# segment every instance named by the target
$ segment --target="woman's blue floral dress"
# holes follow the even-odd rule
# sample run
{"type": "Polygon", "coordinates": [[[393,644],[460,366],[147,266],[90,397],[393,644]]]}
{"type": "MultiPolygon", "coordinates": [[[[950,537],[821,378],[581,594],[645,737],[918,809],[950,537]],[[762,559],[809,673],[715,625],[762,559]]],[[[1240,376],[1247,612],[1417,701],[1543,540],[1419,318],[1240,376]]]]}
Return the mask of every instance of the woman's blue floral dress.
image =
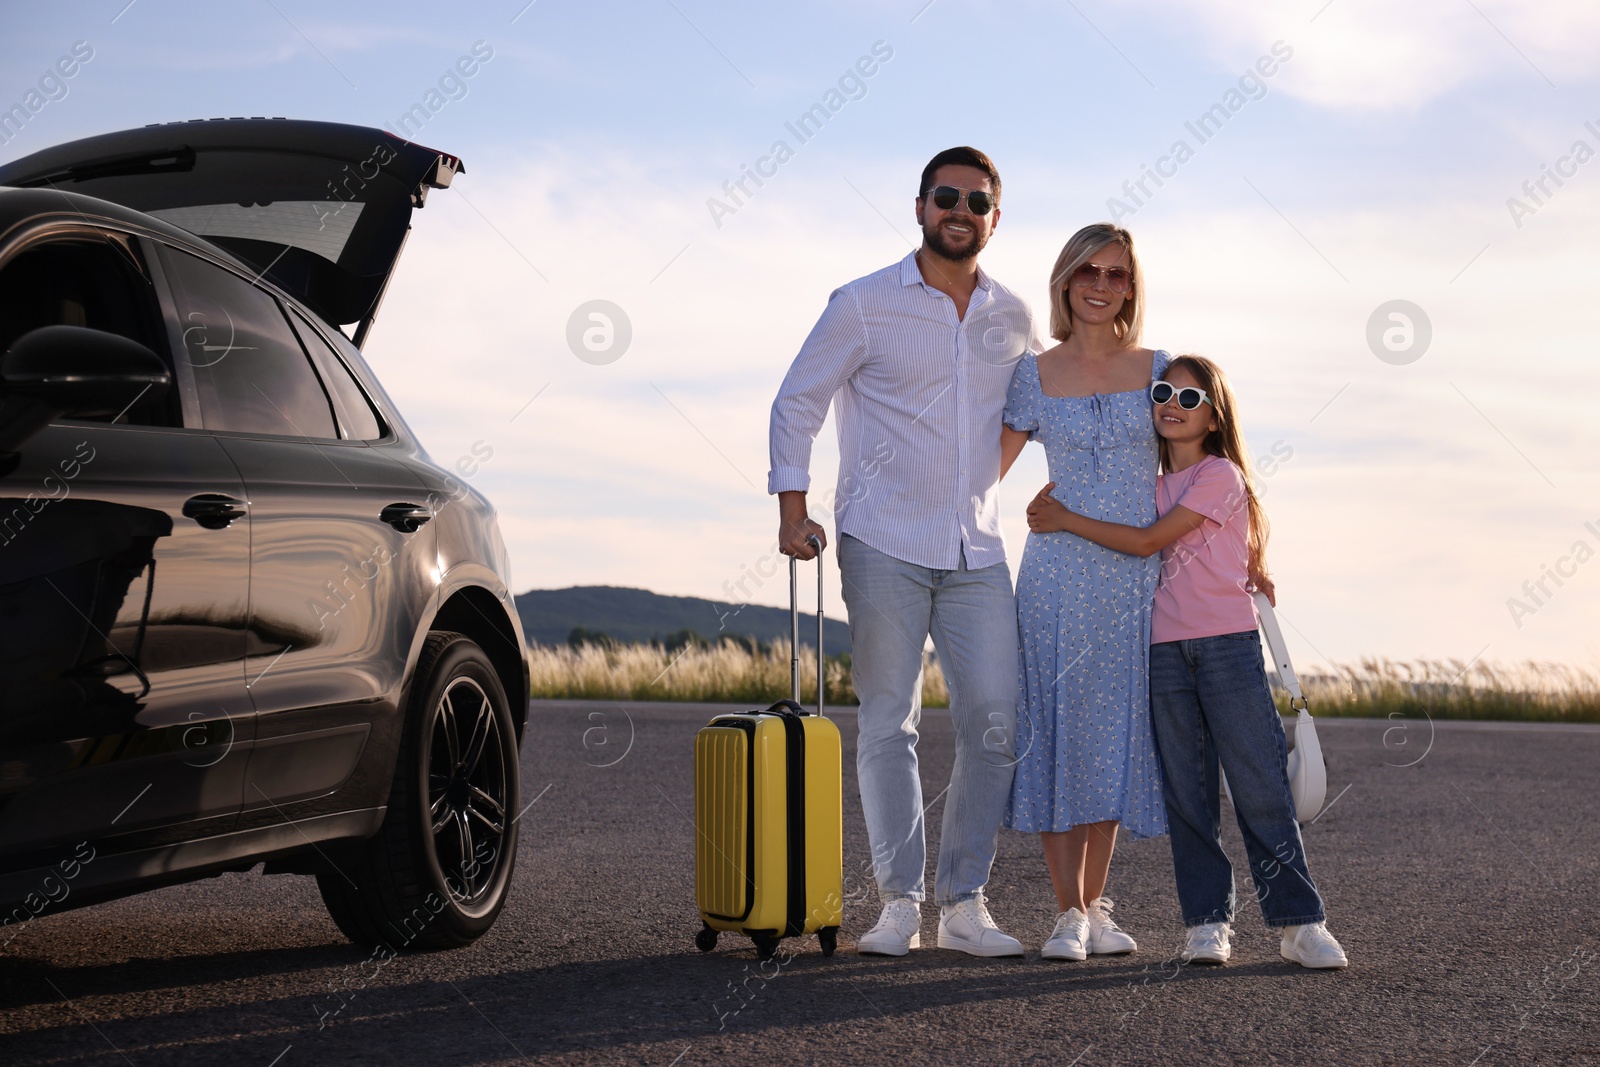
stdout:
{"type": "MultiPolygon", "coordinates": [[[[1149,717],[1148,662],[1152,600],[1160,569],[1159,555],[1143,558],[1111,551],[1067,532],[1028,535],[1016,583],[1022,661],[1017,736],[1018,761],[1005,825],[1021,832],[1062,832],[1082,824],[1118,819],[1134,839],[1167,832],[1160,766],[1149,717]]],[[[1122,524],[1146,526],[1156,521],[1157,441],[1147,389],[1082,397],[1053,398],[1042,393],[1037,358],[1029,354],[1020,362],[1010,385],[1004,423],[1044,444],[1055,498],[1077,513],[1122,524]]],[[[1159,379],[1171,358],[1165,351],[1157,351],[1151,377],[1159,379]]]]}

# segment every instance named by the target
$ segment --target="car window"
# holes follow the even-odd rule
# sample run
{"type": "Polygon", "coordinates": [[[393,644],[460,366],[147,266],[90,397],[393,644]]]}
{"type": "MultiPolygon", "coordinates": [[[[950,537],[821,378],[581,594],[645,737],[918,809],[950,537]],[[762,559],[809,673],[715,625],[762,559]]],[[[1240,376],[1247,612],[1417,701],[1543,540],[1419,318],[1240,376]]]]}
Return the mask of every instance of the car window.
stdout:
{"type": "Polygon", "coordinates": [[[291,321],[321,372],[323,381],[336,400],[344,437],[357,440],[374,440],[383,436],[383,430],[366,396],[334,350],[309,323],[305,318],[296,312],[291,314],[291,321]]]}
{"type": "MultiPolygon", "coordinates": [[[[137,249],[116,233],[55,239],[26,248],[0,268],[0,353],[6,350],[24,334],[44,326],[67,325],[100,330],[135,340],[157,353],[172,369],[161,323],[158,298],[137,249]]],[[[140,400],[115,420],[120,424],[180,427],[183,418],[176,386],[155,397],[140,400]]],[[[89,421],[114,421],[110,415],[89,421]]]]}
{"type": "Polygon", "coordinates": [[[163,255],[170,268],[171,283],[183,337],[184,357],[192,369],[206,429],[315,438],[337,438],[331,405],[313,367],[295,337],[277,300],[234,273],[186,253],[166,248],[163,255]]]}

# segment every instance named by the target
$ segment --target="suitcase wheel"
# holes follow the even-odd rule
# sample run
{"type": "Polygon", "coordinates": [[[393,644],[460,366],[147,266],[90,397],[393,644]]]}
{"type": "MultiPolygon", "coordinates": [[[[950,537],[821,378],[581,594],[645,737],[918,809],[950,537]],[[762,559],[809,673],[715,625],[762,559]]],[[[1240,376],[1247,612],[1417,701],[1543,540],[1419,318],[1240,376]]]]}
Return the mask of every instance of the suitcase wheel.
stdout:
{"type": "Polygon", "coordinates": [[[838,927],[822,927],[817,931],[819,943],[824,957],[832,957],[836,952],[838,927]]]}
{"type": "Polygon", "coordinates": [[[703,924],[702,928],[695,936],[695,945],[702,952],[710,952],[716,947],[718,940],[718,931],[708,925],[703,924]]]}
{"type": "Polygon", "coordinates": [[[755,934],[751,936],[757,950],[758,960],[767,961],[774,958],[780,943],[780,939],[770,934],[755,934]]]}

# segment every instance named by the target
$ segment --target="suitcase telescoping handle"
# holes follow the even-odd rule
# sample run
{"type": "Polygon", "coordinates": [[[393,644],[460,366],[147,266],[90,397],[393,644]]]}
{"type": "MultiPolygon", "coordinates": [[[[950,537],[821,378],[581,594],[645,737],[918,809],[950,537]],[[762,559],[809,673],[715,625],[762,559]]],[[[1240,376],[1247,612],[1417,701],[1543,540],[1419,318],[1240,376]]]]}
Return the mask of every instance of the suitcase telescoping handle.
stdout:
{"type": "MultiPolygon", "coordinates": [[[[824,611],[823,606],[823,568],[822,555],[824,547],[820,539],[815,535],[807,537],[807,543],[816,550],[817,576],[817,598],[816,602],[817,640],[816,650],[818,675],[817,714],[822,716],[824,709],[825,665],[823,650],[824,611]]],[[[798,600],[798,560],[790,555],[791,643],[791,667],[792,699],[797,706],[800,702],[800,676],[799,653],[800,616],[798,600]]]]}

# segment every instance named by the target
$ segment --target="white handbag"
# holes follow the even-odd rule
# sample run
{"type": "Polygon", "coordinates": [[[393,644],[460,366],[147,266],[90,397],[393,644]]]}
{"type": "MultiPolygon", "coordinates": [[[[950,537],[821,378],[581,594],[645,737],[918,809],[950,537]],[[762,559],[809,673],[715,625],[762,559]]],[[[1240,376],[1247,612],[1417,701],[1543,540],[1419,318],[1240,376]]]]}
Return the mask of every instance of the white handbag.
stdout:
{"type": "MultiPolygon", "coordinates": [[[[1279,678],[1291,697],[1290,706],[1298,712],[1294,730],[1295,743],[1287,758],[1287,772],[1297,821],[1304,825],[1315,819],[1322,809],[1326,794],[1326,768],[1314,722],[1302,692],[1271,604],[1265,594],[1256,591],[1253,595],[1263,632],[1279,678]]],[[[1224,774],[1223,786],[1231,805],[1233,799],[1224,774]]]]}

